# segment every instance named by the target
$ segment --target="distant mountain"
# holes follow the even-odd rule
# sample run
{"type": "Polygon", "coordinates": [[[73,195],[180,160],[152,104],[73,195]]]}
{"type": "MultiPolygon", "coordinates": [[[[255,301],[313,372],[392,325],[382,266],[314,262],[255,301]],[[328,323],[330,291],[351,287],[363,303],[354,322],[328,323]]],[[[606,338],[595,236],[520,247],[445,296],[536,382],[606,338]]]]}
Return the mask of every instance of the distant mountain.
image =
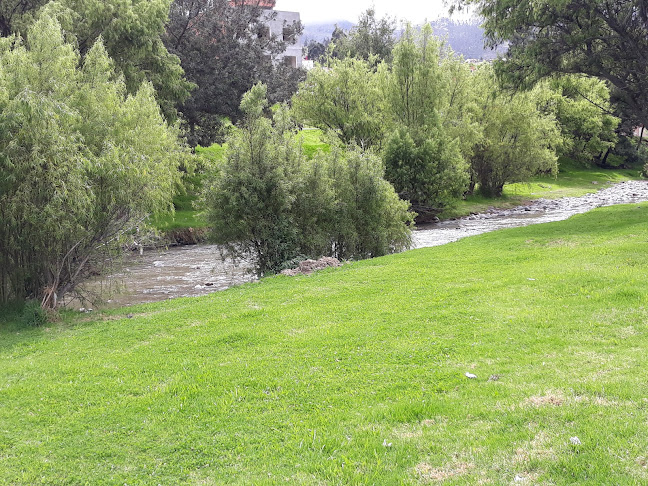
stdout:
{"type": "MultiPolygon", "coordinates": [[[[462,55],[467,59],[481,59],[488,60],[496,58],[499,52],[504,52],[505,48],[499,48],[495,51],[484,47],[484,41],[483,30],[477,21],[460,22],[444,18],[430,23],[436,36],[445,39],[455,53],[462,55]]],[[[301,38],[304,44],[312,40],[322,42],[331,36],[336,24],[345,31],[349,31],[354,24],[348,21],[340,21],[324,23],[308,23],[304,25],[304,31],[301,38]]]]}
{"type": "Polygon", "coordinates": [[[302,34],[302,40],[304,44],[308,43],[311,40],[315,40],[322,43],[325,39],[330,39],[331,35],[335,28],[336,23],[341,28],[346,31],[350,30],[355,25],[351,21],[341,20],[336,22],[318,23],[310,23],[304,24],[304,30],[302,34]]]}
{"type": "Polygon", "coordinates": [[[484,36],[483,29],[479,26],[479,21],[461,22],[454,21],[450,19],[440,19],[429,23],[432,27],[434,34],[438,37],[445,39],[454,52],[461,55],[467,59],[481,59],[486,60],[495,59],[499,52],[504,52],[505,48],[500,48],[493,50],[484,47],[484,36]]]}

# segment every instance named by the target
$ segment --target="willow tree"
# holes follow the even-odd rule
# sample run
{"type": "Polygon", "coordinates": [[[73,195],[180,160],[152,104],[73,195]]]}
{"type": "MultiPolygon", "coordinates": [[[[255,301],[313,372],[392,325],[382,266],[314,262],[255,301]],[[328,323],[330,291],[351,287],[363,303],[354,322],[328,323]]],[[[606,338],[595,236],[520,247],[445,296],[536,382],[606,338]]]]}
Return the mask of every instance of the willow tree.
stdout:
{"type": "Polygon", "coordinates": [[[54,2],[49,0],[1,0],[0,5],[0,36],[21,35],[24,39],[29,37],[30,28],[41,10],[45,8],[59,20],[64,31],[73,35],[81,57],[85,56],[100,36],[109,55],[114,61],[117,70],[122,73],[129,93],[135,94],[144,80],[151,82],[156,90],[156,97],[166,117],[173,121],[176,116],[175,107],[189,96],[192,84],[186,81],[178,58],[168,52],[161,39],[168,19],[171,0],[59,0],[54,2]]]}
{"type": "Polygon", "coordinates": [[[52,307],[90,273],[92,266],[101,264],[112,250],[118,251],[123,237],[150,213],[170,207],[177,171],[178,159],[185,154],[178,142],[177,130],[168,126],[161,114],[150,83],[144,83],[134,94],[129,95],[124,78],[118,75],[101,39],[94,43],[83,59],[73,44],[66,42],[60,25],[47,7],[28,31],[27,40],[16,37],[0,38],[0,248],[0,301],[32,297],[41,299],[43,306],[52,307]]]}
{"type": "Polygon", "coordinates": [[[463,88],[461,81],[450,82],[463,72],[451,61],[443,61],[443,43],[433,35],[430,26],[426,24],[420,32],[408,26],[393,51],[393,62],[391,66],[382,65],[380,71],[384,96],[386,103],[386,118],[393,131],[384,151],[387,178],[403,198],[409,200],[421,217],[426,212],[436,212],[461,197],[467,186],[468,180],[467,166],[464,159],[459,137],[462,133],[461,127],[464,122],[459,104],[463,88]]]}
{"type": "Polygon", "coordinates": [[[477,183],[481,193],[488,197],[501,197],[504,184],[528,181],[531,177],[540,173],[556,174],[558,169],[556,151],[563,143],[558,124],[552,115],[543,113],[541,107],[544,97],[540,91],[541,87],[528,92],[521,92],[514,94],[501,90],[491,68],[485,65],[476,73],[475,88],[479,93],[481,114],[478,119],[483,131],[470,159],[471,169],[471,193],[477,183]]]}
{"type": "Polygon", "coordinates": [[[381,109],[384,104],[377,75],[367,61],[353,58],[346,58],[341,60],[331,59],[327,66],[317,66],[309,72],[305,81],[301,83],[298,91],[292,99],[292,103],[295,114],[300,120],[319,128],[332,132],[345,144],[353,143],[363,148],[379,147],[384,137],[384,121],[381,109]]]}

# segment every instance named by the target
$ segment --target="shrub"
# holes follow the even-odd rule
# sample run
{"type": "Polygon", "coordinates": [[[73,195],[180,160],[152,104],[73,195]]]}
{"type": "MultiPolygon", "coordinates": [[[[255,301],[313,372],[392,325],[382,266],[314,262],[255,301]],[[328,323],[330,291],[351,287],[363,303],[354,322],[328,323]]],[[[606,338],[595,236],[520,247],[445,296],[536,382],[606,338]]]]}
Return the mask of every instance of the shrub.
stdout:
{"type": "Polygon", "coordinates": [[[178,143],[178,131],[168,127],[161,115],[151,84],[143,84],[135,95],[128,95],[123,78],[117,75],[102,43],[98,41],[87,53],[83,61],[73,45],[66,42],[60,26],[46,8],[30,30],[26,42],[16,38],[0,38],[0,249],[0,302],[31,297],[42,299],[43,305],[52,307],[90,273],[90,265],[99,266],[120,247],[123,236],[138,225],[151,213],[169,209],[178,176],[177,166],[185,153],[178,143]]]}
{"type": "Polygon", "coordinates": [[[392,186],[383,179],[383,168],[380,159],[355,148],[347,150],[336,148],[329,153],[319,152],[311,161],[305,157],[293,122],[285,105],[277,110],[272,121],[262,115],[267,103],[265,85],[259,84],[246,93],[240,105],[246,117],[228,141],[225,159],[219,169],[214,171],[204,193],[204,199],[213,240],[224,246],[225,251],[235,258],[253,257],[258,275],[275,273],[286,267],[286,263],[305,257],[335,256],[339,258],[363,258],[377,256],[406,248],[409,244],[411,214],[407,210],[407,203],[400,201],[392,186]]]}
{"type": "Polygon", "coordinates": [[[21,322],[24,327],[40,327],[48,323],[48,317],[47,310],[42,307],[40,302],[36,300],[28,300],[24,305],[21,317],[21,322]]]}
{"type": "Polygon", "coordinates": [[[452,142],[439,130],[431,137],[419,143],[415,142],[406,129],[402,128],[394,133],[387,144],[384,154],[386,169],[386,178],[391,182],[402,198],[409,200],[414,204],[430,206],[436,208],[443,208],[462,196],[467,186],[468,178],[467,168],[456,143],[452,142]]]}

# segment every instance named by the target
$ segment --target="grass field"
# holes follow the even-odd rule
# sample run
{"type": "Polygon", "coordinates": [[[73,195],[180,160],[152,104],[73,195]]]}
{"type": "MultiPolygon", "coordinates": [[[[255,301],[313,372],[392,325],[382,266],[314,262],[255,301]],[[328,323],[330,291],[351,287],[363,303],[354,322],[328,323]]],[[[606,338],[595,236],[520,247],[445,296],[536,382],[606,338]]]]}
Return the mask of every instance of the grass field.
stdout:
{"type": "Polygon", "coordinates": [[[640,178],[640,168],[628,169],[616,169],[584,168],[567,159],[562,158],[559,162],[560,171],[557,177],[537,177],[528,183],[505,184],[502,198],[494,199],[485,198],[477,194],[459,202],[452,208],[447,209],[439,216],[443,219],[465,216],[474,213],[486,212],[490,207],[509,208],[521,205],[530,200],[541,198],[554,199],[565,197],[577,197],[594,192],[606,187],[611,184],[640,178]]]}
{"type": "Polygon", "coordinates": [[[19,329],[15,316],[6,312],[0,323],[0,484],[299,484],[316,485],[359,484],[648,484],[648,204],[602,208],[561,222],[495,232],[442,246],[354,263],[305,277],[274,277],[198,299],[184,299],[97,314],[63,316],[62,321],[39,329],[19,329]]]}

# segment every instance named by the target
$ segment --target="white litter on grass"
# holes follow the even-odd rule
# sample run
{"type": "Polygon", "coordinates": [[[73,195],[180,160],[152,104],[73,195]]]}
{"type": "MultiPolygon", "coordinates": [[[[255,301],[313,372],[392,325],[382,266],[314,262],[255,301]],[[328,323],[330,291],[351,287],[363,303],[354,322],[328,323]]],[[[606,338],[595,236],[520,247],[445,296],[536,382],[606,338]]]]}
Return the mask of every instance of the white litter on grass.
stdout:
{"type": "Polygon", "coordinates": [[[391,442],[389,443],[388,444],[387,439],[384,439],[383,446],[386,447],[392,447],[392,443],[391,442]]]}
{"type": "Polygon", "coordinates": [[[466,372],[465,375],[467,378],[472,379],[476,379],[477,377],[476,375],[468,372],[466,372]]]}
{"type": "Polygon", "coordinates": [[[570,440],[571,444],[577,445],[581,445],[582,444],[579,438],[575,436],[576,437],[571,437],[570,440]]]}

